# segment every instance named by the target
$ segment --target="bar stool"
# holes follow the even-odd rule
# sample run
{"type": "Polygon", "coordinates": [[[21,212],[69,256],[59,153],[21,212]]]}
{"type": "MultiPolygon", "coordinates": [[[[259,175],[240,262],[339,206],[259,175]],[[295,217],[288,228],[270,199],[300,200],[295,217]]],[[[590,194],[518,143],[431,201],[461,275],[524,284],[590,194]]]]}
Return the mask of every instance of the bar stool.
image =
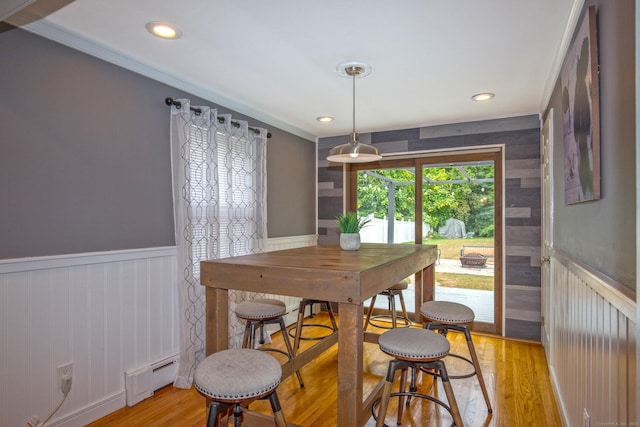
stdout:
{"type": "Polygon", "coordinates": [[[319,340],[324,338],[330,334],[319,337],[314,337],[310,338],[306,337],[302,337],[302,328],[307,327],[319,327],[333,330],[332,333],[338,330],[338,329],[333,310],[330,303],[327,301],[311,299],[302,299],[299,304],[298,320],[295,326],[289,329],[289,336],[294,337],[293,354],[297,354],[299,348],[300,340],[319,340]],[[310,318],[313,318],[313,304],[320,304],[325,307],[329,315],[332,326],[314,323],[304,323],[306,307],[310,305],[310,318]]]}
{"type": "MultiPolygon", "coordinates": [[[[236,305],[236,316],[246,322],[242,348],[254,349],[255,345],[255,336],[256,328],[259,328],[260,334],[259,344],[264,344],[265,340],[264,335],[264,326],[268,324],[279,324],[287,351],[274,348],[261,348],[260,350],[277,352],[287,356],[289,360],[295,355],[287,333],[283,318],[287,314],[286,305],[283,301],[273,299],[264,298],[244,301],[236,305]]],[[[305,387],[300,372],[296,370],[296,375],[299,381],[300,387],[305,387]]]]}
{"type": "Polygon", "coordinates": [[[280,364],[274,357],[257,350],[247,349],[231,349],[217,352],[204,359],[196,368],[194,376],[195,389],[211,401],[209,407],[207,421],[207,427],[218,427],[218,416],[225,413],[232,404],[233,408],[235,426],[240,427],[242,410],[241,404],[247,404],[258,399],[269,399],[274,416],[275,426],[280,427],[286,427],[287,423],[281,409],[276,389],[280,382],[282,371],[280,364]]]}
{"type": "Polygon", "coordinates": [[[391,397],[399,397],[397,420],[397,425],[401,425],[402,416],[405,405],[404,401],[405,397],[416,397],[426,399],[441,406],[450,413],[456,426],[463,427],[463,423],[443,359],[449,354],[450,344],[444,336],[425,329],[409,328],[399,328],[389,330],[380,335],[378,343],[381,351],[394,357],[389,363],[381,398],[372,405],[372,413],[378,427],[386,426],[384,422],[389,402],[391,397]],[[412,387],[411,391],[406,392],[407,373],[410,368],[413,372],[421,368],[428,369],[434,371],[442,381],[448,404],[434,397],[419,393],[412,387]],[[395,375],[397,370],[401,370],[399,393],[391,393],[395,375]],[[379,409],[376,415],[376,407],[379,402],[379,409]]]}
{"type": "Polygon", "coordinates": [[[399,282],[376,295],[373,296],[368,310],[364,326],[365,332],[370,324],[376,327],[387,329],[397,328],[397,320],[400,319],[404,322],[405,327],[411,326],[412,323],[408,316],[403,295],[403,290],[407,290],[409,282],[406,279],[399,282]],[[382,295],[387,296],[391,314],[384,314],[372,316],[376,299],[378,295],[382,295]],[[380,318],[391,318],[392,326],[390,327],[374,323],[371,321],[380,318]],[[395,296],[398,296],[401,306],[402,316],[397,316],[395,301],[395,296]]]}
{"type": "Polygon", "coordinates": [[[438,331],[446,337],[448,330],[452,330],[464,333],[471,359],[455,354],[450,354],[451,357],[455,357],[465,361],[473,366],[473,372],[463,375],[450,375],[450,379],[467,378],[476,375],[482,391],[487,407],[489,413],[492,413],[492,409],[488,394],[468,325],[474,320],[475,315],[472,309],[465,305],[458,303],[446,301],[429,301],[422,304],[420,311],[425,321],[424,328],[431,330],[438,331]]]}

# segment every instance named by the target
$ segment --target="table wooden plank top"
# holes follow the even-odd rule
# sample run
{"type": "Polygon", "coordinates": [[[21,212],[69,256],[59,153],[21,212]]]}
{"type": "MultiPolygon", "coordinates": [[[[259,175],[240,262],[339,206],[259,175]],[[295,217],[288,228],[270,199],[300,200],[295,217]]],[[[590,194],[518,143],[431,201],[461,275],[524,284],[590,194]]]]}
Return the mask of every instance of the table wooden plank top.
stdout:
{"type": "Polygon", "coordinates": [[[218,288],[268,292],[268,293],[359,304],[372,295],[405,278],[407,271],[419,271],[423,266],[432,264],[437,259],[437,245],[368,244],[364,243],[358,251],[345,251],[340,249],[338,245],[312,246],[201,262],[201,276],[203,285],[218,288]]]}

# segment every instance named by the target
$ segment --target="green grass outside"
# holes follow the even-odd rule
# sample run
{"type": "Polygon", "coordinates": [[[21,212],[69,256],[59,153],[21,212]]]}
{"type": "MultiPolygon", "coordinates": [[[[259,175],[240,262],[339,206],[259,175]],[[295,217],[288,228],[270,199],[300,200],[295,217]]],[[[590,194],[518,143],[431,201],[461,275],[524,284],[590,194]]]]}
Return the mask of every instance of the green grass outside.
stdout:
{"type": "Polygon", "coordinates": [[[449,273],[436,273],[436,280],[440,286],[466,289],[487,290],[493,291],[494,287],[494,278],[491,276],[485,276],[449,273]]]}
{"type": "Polygon", "coordinates": [[[436,244],[441,251],[441,259],[453,259],[458,260],[460,255],[460,250],[463,245],[488,246],[494,246],[494,238],[469,238],[461,239],[463,238],[451,239],[430,239],[423,242],[425,244],[436,244]]]}
{"type": "MultiPolygon", "coordinates": [[[[493,290],[494,286],[494,278],[490,276],[483,276],[462,274],[450,273],[437,273],[436,278],[440,286],[469,289],[486,290],[493,290]]],[[[425,244],[436,244],[441,251],[441,259],[446,259],[459,260],[461,245],[494,246],[494,238],[469,238],[467,239],[432,239],[424,241],[425,244]]]]}

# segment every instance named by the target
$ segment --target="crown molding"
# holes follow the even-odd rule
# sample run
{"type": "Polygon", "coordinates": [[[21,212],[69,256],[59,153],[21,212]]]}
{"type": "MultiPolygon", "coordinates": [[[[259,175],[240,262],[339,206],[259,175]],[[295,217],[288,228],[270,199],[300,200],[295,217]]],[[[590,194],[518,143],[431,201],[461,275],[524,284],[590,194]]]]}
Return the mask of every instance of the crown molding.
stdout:
{"type": "Polygon", "coordinates": [[[558,77],[559,77],[562,66],[571,41],[584,5],[585,0],[574,0],[572,7],[559,48],[556,53],[552,66],[545,85],[544,95],[542,99],[542,104],[540,107],[540,111],[544,112],[548,105],[550,100],[558,77]]]}

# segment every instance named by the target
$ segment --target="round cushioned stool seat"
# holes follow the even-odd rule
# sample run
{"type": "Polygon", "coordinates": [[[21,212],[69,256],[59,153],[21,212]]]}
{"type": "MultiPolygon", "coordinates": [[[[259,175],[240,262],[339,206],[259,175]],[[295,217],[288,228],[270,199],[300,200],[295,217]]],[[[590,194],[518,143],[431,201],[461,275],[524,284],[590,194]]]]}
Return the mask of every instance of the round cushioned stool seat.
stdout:
{"type": "Polygon", "coordinates": [[[273,356],[258,350],[246,349],[230,349],[217,352],[209,356],[197,366],[194,376],[195,387],[201,393],[218,401],[234,402],[248,400],[263,396],[274,390],[279,385],[282,374],[281,365],[273,356]]]}
{"type": "Polygon", "coordinates": [[[475,317],[473,310],[466,306],[458,303],[445,301],[427,301],[420,308],[421,315],[431,320],[444,323],[457,324],[469,323],[473,321],[475,317]]]}
{"type": "Polygon", "coordinates": [[[286,304],[282,301],[274,299],[255,299],[242,302],[236,306],[236,316],[242,319],[269,319],[286,315],[286,304]]]}
{"type": "Polygon", "coordinates": [[[399,291],[408,289],[408,281],[405,279],[402,280],[392,286],[388,288],[388,290],[393,291],[399,291]]]}
{"type": "Polygon", "coordinates": [[[381,350],[386,353],[393,356],[405,359],[414,359],[418,360],[442,358],[448,354],[450,349],[450,345],[447,339],[443,336],[430,330],[411,328],[397,328],[384,332],[379,338],[378,344],[381,350]]]}

